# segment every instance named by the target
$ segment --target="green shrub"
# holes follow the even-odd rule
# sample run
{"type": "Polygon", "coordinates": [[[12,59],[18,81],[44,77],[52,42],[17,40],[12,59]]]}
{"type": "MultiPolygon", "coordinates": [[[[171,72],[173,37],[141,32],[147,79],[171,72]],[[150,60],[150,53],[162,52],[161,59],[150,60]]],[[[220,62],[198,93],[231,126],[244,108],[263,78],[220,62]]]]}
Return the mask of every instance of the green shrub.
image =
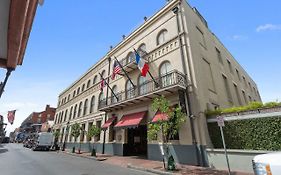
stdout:
{"type": "MultiPolygon", "coordinates": [[[[224,133],[226,145],[227,149],[239,149],[262,150],[270,150],[272,151],[281,150],[281,117],[269,117],[267,118],[260,118],[241,120],[230,121],[228,122],[225,121],[224,133]]],[[[223,148],[219,127],[218,127],[217,123],[208,123],[208,128],[209,132],[214,148],[223,148]]]]}

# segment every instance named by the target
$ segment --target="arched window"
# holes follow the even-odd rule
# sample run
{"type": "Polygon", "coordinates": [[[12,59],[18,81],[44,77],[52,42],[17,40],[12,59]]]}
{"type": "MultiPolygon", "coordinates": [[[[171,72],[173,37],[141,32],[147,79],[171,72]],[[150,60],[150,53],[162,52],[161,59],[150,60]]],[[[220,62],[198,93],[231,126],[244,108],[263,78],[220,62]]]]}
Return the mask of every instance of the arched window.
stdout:
{"type": "Polygon", "coordinates": [[[83,84],[82,87],[82,93],[85,89],[85,84],[83,84]]]}
{"type": "Polygon", "coordinates": [[[68,110],[65,111],[64,122],[68,119],[67,118],[68,110]]]}
{"type": "Polygon", "coordinates": [[[80,87],[78,87],[77,91],[77,95],[79,95],[80,91],[80,87]]]}
{"type": "Polygon", "coordinates": [[[128,80],[126,84],[126,93],[127,99],[134,97],[135,93],[134,92],[134,88],[131,82],[128,80]]]}
{"type": "Polygon", "coordinates": [[[105,98],[104,97],[104,93],[102,91],[99,95],[99,107],[101,103],[105,98]]]}
{"type": "Polygon", "coordinates": [[[111,102],[112,104],[117,102],[117,99],[114,95],[115,94],[117,97],[117,86],[115,86],[117,85],[113,86],[112,90],[113,92],[111,96],[111,102]],[[114,94],[113,94],[113,93],[114,93],[114,94]]]}
{"type": "Polygon", "coordinates": [[[55,119],[54,121],[56,121],[53,123],[57,124],[58,114],[56,114],[55,119]]]}
{"type": "Polygon", "coordinates": [[[90,81],[92,80],[88,80],[86,88],[89,88],[90,86],[90,81]]]}
{"type": "Polygon", "coordinates": [[[69,120],[73,119],[72,118],[73,107],[70,108],[69,120]]]}
{"type": "Polygon", "coordinates": [[[167,35],[168,31],[166,29],[162,29],[164,30],[160,31],[157,37],[157,45],[160,45],[166,42],[167,35]]]}
{"type": "Polygon", "coordinates": [[[75,119],[77,111],[77,103],[74,108],[74,109],[73,113],[74,111],[73,115],[73,119],[75,119]]]}
{"type": "Polygon", "coordinates": [[[97,79],[97,75],[95,75],[93,79],[93,85],[96,84],[97,79]]]}
{"type": "Polygon", "coordinates": [[[132,52],[130,52],[127,56],[127,63],[130,63],[135,61],[135,54],[132,52]]]}
{"type": "Polygon", "coordinates": [[[147,78],[142,76],[139,76],[139,82],[138,80],[139,88],[139,94],[142,95],[147,93],[148,89],[147,82],[147,78]]]}
{"type": "Polygon", "coordinates": [[[87,113],[88,103],[88,99],[86,99],[84,103],[84,106],[83,115],[86,115],[87,113]]]}
{"type": "Polygon", "coordinates": [[[91,101],[90,108],[90,112],[91,114],[94,110],[95,100],[95,96],[92,96],[91,101]]]}
{"type": "Polygon", "coordinates": [[[70,99],[70,93],[68,96],[68,102],[70,99]]]}
{"type": "Polygon", "coordinates": [[[64,114],[64,111],[62,111],[60,121],[60,123],[62,123],[64,114]]]}
{"type": "Polygon", "coordinates": [[[73,96],[74,98],[76,94],[76,91],[74,89],[73,96]]]}
{"type": "Polygon", "coordinates": [[[167,61],[163,63],[160,68],[160,75],[161,79],[162,87],[168,86],[172,84],[172,72],[171,74],[172,67],[170,63],[170,62],[167,61]]]}
{"type": "Polygon", "coordinates": [[[82,109],[82,102],[79,103],[78,112],[78,117],[82,116],[81,115],[82,109]]]}
{"type": "Polygon", "coordinates": [[[146,45],[144,43],[140,45],[137,51],[140,56],[142,57],[146,55],[147,54],[146,49],[146,45]]]}

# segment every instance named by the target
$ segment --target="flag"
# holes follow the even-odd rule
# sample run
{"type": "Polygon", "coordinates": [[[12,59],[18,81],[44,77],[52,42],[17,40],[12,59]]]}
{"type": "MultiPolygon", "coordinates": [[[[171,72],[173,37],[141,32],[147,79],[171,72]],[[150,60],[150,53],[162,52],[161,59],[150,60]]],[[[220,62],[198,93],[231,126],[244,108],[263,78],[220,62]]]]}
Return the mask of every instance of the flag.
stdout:
{"type": "Polygon", "coordinates": [[[105,79],[104,81],[103,77],[100,83],[100,90],[103,91],[104,85],[105,81],[104,83],[105,79]]]}
{"type": "Polygon", "coordinates": [[[10,122],[11,124],[12,125],[14,121],[15,115],[16,110],[11,110],[13,111],[8,111],[8,115],[7,116],[9,124],[10,122]]]}
{"type": "Polygon", "coordinates": [[[141,57],[137,52],[136,50],[135,52],[136,62],[140,71],[141,71],[141,75],[145,77],[146,77],[146,75],[149,70],[149,66],[147,62],[143,59],[141,57]]]}
{"type": "Polygon", "coordinates": [[[118,75],[121,71],[121,69],[117,61],[115,59],[113,67],[113,72],[111,77],[112,79],[113,80],[114,80],[117,73],[118,75]]]}

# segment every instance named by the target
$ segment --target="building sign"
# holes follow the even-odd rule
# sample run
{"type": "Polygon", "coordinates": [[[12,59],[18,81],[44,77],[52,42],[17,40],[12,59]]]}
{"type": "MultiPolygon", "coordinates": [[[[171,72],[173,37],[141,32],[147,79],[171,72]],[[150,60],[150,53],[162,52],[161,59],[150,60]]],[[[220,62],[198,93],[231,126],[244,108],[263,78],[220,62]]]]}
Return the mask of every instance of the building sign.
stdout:
{"type": "Polygon", "coordinates": [[[218,116],[217,119],[218,126],[223,127],[225,126],[224,121],[224,117],[222,116],[218,116]]]}

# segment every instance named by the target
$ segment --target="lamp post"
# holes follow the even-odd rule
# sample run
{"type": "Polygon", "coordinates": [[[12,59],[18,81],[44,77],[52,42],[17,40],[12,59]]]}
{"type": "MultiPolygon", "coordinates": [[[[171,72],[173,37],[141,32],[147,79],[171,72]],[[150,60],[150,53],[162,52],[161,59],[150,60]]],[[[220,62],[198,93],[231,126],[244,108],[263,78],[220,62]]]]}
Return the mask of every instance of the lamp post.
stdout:
{"type": "Polygon", "coordinates": [[[62,149],[62,151],[65,151],[66,141],[67,136],[68,137],[69,124],[69,120],[66,125],[66,128],[64,141],[62,149]]]}

